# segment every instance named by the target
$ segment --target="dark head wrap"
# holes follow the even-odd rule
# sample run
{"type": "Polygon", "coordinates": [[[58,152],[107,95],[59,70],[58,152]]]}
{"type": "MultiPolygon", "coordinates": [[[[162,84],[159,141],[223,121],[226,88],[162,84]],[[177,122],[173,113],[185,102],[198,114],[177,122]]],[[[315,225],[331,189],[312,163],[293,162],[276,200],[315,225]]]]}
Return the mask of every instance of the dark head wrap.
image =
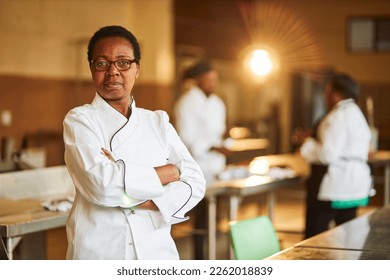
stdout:
{"type": "Polygon", "coordinates": [[[331,87],[335,90],[342,94],[345,98],[352,98],[356,100],[358,99],[360,91],[360,88],[358,82],[352,78],[352,77],[347,74],[343,73],[335,73],[332,78],[331,76],[330,83],[331,87]]]}
{"type": "Polygon", "coordinates": [[[183,78],[188,79],[192,79],[197,77],[203,74],[212,70],[213,70],[213,68],[209,61],[205,60],[201,60],[192,66],[187,69],[184,73],[183,78]]]}

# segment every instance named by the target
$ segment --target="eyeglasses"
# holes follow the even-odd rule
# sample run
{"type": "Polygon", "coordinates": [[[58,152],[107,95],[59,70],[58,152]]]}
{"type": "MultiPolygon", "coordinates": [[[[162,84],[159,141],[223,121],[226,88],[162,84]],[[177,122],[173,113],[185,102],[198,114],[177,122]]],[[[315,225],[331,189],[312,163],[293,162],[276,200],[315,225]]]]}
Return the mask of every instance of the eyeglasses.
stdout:
{"type": "Polygon", "coordinates": [[[115,61],[111,61],[105,60],[99,59],[101,60],[91,60],[90,63],[93,64],[95,69],[99,71],[105,71],[111,67],[112,62],[119,71],[124,71],[128,70],[131,66],[132,63],[138,63],[138,59],[119,59],[115,61]]]}

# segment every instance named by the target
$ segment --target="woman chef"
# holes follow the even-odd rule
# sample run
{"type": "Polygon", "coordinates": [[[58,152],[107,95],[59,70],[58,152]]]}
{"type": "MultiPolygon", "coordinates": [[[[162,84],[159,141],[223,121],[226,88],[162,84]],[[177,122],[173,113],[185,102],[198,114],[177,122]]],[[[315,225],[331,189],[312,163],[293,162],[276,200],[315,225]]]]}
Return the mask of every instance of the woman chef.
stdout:
{"type": "Polygon", "coordinates": [[[135,81],[139,74],[141,57],[139,44],[132,33],[120,26],[106,26],[97,31],[90,40],[88,48],[88,59],[96,93],[92,103],[72,109],[64,119],[65,162],[76,188],[75,200],[67,222],[67,230],[68,244],[67,259],[178,259],[179,255],[170,233],[171,225],[189,219],[184,215],[203,198],[205,190],[205,182],[203,174],[176,133],[165,112],[145,110],[137,107],[131,93],[135,81]]]}

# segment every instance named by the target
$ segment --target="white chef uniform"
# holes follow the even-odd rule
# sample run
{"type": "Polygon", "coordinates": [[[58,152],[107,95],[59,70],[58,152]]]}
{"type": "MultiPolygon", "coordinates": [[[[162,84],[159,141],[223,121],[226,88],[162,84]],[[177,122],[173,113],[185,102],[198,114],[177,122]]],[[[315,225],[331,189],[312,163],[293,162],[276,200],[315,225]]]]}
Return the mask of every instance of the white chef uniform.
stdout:
{"type": "Polygon", "coordinates": [[[93,103],[72,109],[64,119],[65,162],[76,188],[76,196],[67,223],[68,248],[67,259],[179,259],[178,252],[170,233],[171,225],[189,219],[184,215],[203,198],[205,191],[205,180],[201,171],[169,122],[167,114],[162,111],[151,111],[139,108],[132,102],[132,113],[129,119],[120,114],[96,93],[93,103]],[[175,164],[180,172],[180,180],[163,187],[154,168],[169,163],[175,164]],[[136,205],[150,199],[158,206],[159,211],[137,209],[136,205]],[[101,148],[107,149],[113,157],[112,161],[101,153],[101,148]]]}
{"type": "Polygon", "coordinates": [[[342,200],[352,200],[366,198],[369,194],[371,186],[371,178],[370,169],[367,163],[371,135],[370,130],[362,112],[353,99],[345,99],[336,104],[320,123],[317,134],[318,140],[310,137],[306,139],[300,150],[303,157],[309,162],[328,165],[328,169],[321,183],[318,196],[319,200],[327,201],[342,200]]]}
{"type": "Polygon", "coordinates": [[[176,126],[178,133],[198,164],[201,168],[205,176],[208,183],[214,181],[217,174],[224,170],[226,163],[226,157],[222,154],[218,152],[210,150],[213,147],[219,147],[223,145],[223,138],[226,128],[226,110],[224,102],[215,94],[211,94],[208,98],[199,87],[195,86],[180,97],[175,107],[176,126]]]}

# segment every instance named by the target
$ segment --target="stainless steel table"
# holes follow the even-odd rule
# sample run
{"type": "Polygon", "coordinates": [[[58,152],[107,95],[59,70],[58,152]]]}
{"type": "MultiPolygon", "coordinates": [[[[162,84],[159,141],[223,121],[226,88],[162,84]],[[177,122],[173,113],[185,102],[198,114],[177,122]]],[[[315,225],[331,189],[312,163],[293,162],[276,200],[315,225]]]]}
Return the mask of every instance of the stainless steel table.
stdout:
{"type": "MultiPolygon", "coordinates": [[[[292,186],[300,184],[301,180],[309,174],[309,165],[299,154],[280,154],[278,155],[270,155],[257,157],[253,160],[264,160],[268,162],[270,166],[282,166],[291,168],[296,172],[296,176],[292,178],[275,179],[267,176],[252,176],[248,178],[242,179],[223,181],[218,181],[214,184],[208,187],[206,194],[206,199],[208,200],[209,212],[208,238],[209,246],[209,259],[216,259],[216,196],[229,196],[230,220],[233,221],[237,219],[237,214],[241,197],[251,195],[259,194],[263,193],[267,195],[267,200],[268,214],[272,220],[274,216],[275,199],[273,191],[278,188],[292,186]]],[[[390,151],[376,151],[369,159],[369,163],[372,168],[384,168],[384,206],[389,205],[390,201],[390,151]]]]}
{"type": "Polygon", "coordinates": [[[270,257],[266,260],[386,260],[390,259],[389,256],[389,252],[383,251],[370,251],[350,250],[331,248],[324,248],[302,247],[294,247],[290,249],[283,252],[270,257]]]}
{"type": "Polygon", "coordinates": [[[206,189],[206,198],[208,202],[208,218],[209,222],[208,227],[208,241],[209,245],[208,249],[209,259],[212,260],[216,259],[216,237],[217,233],[216,224],[217,217],[216,208],[216,196],[227,196],[229,199],[229,218],[231,222],[237,220],[237,215],[241,198],[247,196],[261,194],[266,194],[267,198],[267,202],[268,214],[272,220],[274,215],[275,199],[274,194],[274,190],[283,187],[296,186],[300,184],[303,177],[307,172],[307,165],[299,155],[295,154],[281,154],[279,155],[274,155],[257,157],[253,160],[266,160],[270,166],[277,166],[288,167],[294,170],[296,174],[292,177],[280,178],[274,178],[266,175],[260,176],[251,176],[247,178],[222,181],[217,181],[206,189]]]}
{"type": "MultiPolygon", "coordinates": [[[[13,250],[23,236],[27,234],[64,226],[68,215],[68,213],[46,211],[40,204],[43,201],[54,199],[59,199],[74,196],[74,187],[65,165],[59,166],[4,173],[0,173],[0,235],[5,244],[6,250],[6,254],[9,259],[13,259],[13,250]]],[[[0,256],[4,255],[0,250],[0,256]]],[[[4,246],[1,242],[0,247],[4,246]]]]}
{"type": "Polygon", "coordinates": [[[387,206],[358,217],[352,220],[320,234],[298,243],[292,247],[285,250],[268,258],[273,260],[292,259],[327,259],[331,260],[334,259],[355,260],[359,259],[372,260],[379,260],[390,259],[390,206],[387,206]]]}
{"type": "Polygon", "coordinates": [[[374,169],[383,167],[384,169],[384,204],[386,206],[390,204],[390,151],[381,150],[377,151],[372,155],[371,155],[368,162],[370,166],[374,169]]]}
{"type": "MultiPolygon", "coordinates": [[[[20,200],[0,199],[0,235],[5,241],[5,249],[8,259],[13,259],[13,251],[16,246],[24,235],[31,233],[42,231],[59,227],[65,226],[66,221],[68,214],[67,212],[54,212],[45,210],[40,204],[41,201],[33,199],[20,200]]],[[[4,246],[1,243],[0,246],[4,246]]]]}

